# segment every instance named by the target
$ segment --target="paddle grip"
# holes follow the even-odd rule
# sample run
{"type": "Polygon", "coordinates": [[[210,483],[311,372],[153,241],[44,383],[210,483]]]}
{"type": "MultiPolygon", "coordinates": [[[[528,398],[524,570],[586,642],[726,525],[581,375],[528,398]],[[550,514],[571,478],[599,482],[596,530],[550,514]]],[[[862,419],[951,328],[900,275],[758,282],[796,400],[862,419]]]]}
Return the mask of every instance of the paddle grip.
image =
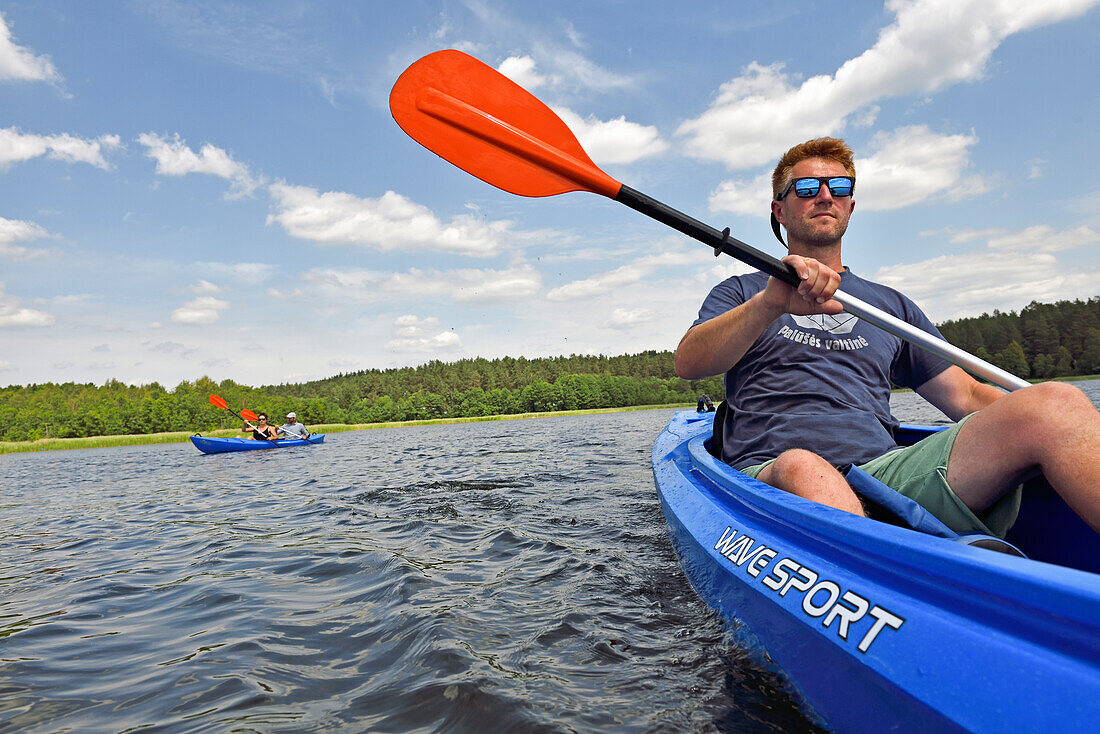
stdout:
{"type": "Polygon", "coordinates": [[[731,256],[794,287],[798,287],[801,281],[793,267],[772,256],[730,236],[728,228],[724,231],[720,231],[623,184],[614,199],[715,249],[716,256],[720,252],[731,256]]]}

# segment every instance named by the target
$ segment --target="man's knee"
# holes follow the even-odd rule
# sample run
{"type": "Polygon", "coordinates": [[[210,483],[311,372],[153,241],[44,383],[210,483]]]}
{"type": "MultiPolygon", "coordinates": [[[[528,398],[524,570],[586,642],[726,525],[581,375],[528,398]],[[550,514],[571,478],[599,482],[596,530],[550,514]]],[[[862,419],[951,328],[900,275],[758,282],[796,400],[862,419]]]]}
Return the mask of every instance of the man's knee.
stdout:
{"type": "Polygon", "coordinates": [[[1078,388],[1067,383],[1055,382],[1046,382],[1034,385],[1007,396],[1013,398],[1013,414],[1018,429],[1034,435],[1049,431],[1057,433],[1078,428],[1083,417],[1094,419],[1097,415],[1096,409],[1086,395],[1078,388]]]}
{"type": "Polygon", "coordinates": [[[807,482],[836,470],[824,459],[811,451],[800,449],[791,449],[782,453],[769,468],[771,477],[780,482],[807,482]]]}
{"type": "Polygon", "coordinates": [[[792,449],[781,454],[758,478],[768,484],[808,499],[859,515],[865,514],[859,499],[851,489],[842,475],[824,459],[815,453],[801,449],[792,449]]]}

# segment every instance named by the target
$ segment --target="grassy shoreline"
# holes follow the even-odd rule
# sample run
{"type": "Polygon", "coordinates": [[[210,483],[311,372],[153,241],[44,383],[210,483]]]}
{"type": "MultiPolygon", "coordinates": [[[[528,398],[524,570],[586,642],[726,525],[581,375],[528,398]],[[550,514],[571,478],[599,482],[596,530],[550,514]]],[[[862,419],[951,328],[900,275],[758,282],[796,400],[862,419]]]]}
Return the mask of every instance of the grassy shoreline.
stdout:
{"type": "MultiPolygon", "coordinates": [[[[116,435],[75,438],[50,438],[19,442],[0,442],[0,454],[61,450],[100,448],[171,443],[186,443],[195,432],[182,431],[150,434],[116,435]]],[[[663,405],[632,406],[626,407],[468,417],[360,424],[324,424],[309,426],[312,433],[332,433],[389,428],[479,422],[486,422],[575,415],[582,415],[691,407],[695,404],[676,403],[663,405]]],[[[207,437],[229,437],[244,435],[237,429],[220,429],[201,433],[207,437]]]]}
{"type": "MultiPolygon", "coordinates": [[[[76,438],[51,438],[22,442],[0,442],[0,454],[58,450],[98,448],[169,443],[185,443],[195,432],[171,432],[167,433],[103,436],[76,438]]],[[[392,422],[361,424],[328,424],[311,426],[310,430],[315,433],[334,433],[385,428],[510,420],[560,416],[593,414],[676,408],[691,408],[694,404],[675,404],[532,413],[392,422]]],[[[202,434],[209,437],[241,436],[241,432],[233,429],[221,429],[202,434]]],[[[1055,378],[1051,381],[1063,381],[1070,382],[1100,379],[1100,375],[1087,375],[1055,378]]]]}

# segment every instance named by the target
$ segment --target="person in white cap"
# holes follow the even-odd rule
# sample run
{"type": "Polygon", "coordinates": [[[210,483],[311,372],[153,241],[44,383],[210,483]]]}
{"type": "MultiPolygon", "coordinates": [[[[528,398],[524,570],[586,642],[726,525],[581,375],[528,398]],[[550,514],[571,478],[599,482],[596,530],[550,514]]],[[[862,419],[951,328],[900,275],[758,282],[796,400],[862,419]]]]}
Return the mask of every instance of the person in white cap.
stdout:
{"type": "Polygon", "coordinates": [[[296,413],[291,412],[286,415],[287,422],[278,428],[278,432],[286,438],[293,439],[308,439],[311,434],[303,424],[297,422],[296,413]]]}

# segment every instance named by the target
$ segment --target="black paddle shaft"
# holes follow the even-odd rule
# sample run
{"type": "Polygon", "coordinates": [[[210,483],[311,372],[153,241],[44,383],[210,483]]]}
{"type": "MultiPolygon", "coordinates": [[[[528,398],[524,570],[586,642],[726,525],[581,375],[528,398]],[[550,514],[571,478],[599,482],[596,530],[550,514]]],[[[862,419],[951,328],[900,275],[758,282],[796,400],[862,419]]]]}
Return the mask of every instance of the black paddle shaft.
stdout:
{"type": "Polygon", "coordinates": [[[801,281],[793,267],[772,256],[730,236],[728,228],[720,231],[623,184],[616,198],[616,200],[713,248],[716,256],[720,253],[724,253],[759,270],[779,279],[793,287],[798,287],[801,281]]]}

